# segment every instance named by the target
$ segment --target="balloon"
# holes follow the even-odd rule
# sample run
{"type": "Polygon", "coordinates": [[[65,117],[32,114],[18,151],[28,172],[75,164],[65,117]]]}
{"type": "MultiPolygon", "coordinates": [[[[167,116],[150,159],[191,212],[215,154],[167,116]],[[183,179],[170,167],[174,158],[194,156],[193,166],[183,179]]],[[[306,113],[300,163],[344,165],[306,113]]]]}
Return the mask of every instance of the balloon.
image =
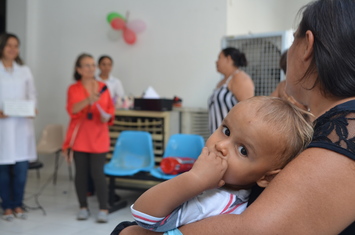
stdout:
{"type": "Polygon", "coordinates": [[[127,23],[127,28],[128,28],[135,32],[135,33],[139,33],[144,31],[146,28],[146,24],[141,20],[133,20],[128,22],[127,23]]]}
{"type": "Polygon", "coordinates": [[[126,27],[127,28],[124,28],[123,32],[123,36],[126,43],[130,44],[134,44],[136,40],[136,35],[133,31],[126,27]]]}
{"type": "Polygon", "coordinates": [[[116,30],[120,30],[124,28],[126,24],[126,23],[123,19],[119,18],[114,18],[111,22],[111,24],[112,28],[116,30]]]}
{"type": "Polygon", "coordinates": [[[117,41],[121,40],[122,36],[122,31],[118,31],[109,29],[107,33],[108,39],[111,41],[117,41]]]}
{"type": "Polygon", "coordinates": [[[107,19],[108,23],[112,23],[110,22],[115,18],[120,18],[124,20],[126,19],[120,14],[116,12],[112,12],[107,15],[107,19]]]}

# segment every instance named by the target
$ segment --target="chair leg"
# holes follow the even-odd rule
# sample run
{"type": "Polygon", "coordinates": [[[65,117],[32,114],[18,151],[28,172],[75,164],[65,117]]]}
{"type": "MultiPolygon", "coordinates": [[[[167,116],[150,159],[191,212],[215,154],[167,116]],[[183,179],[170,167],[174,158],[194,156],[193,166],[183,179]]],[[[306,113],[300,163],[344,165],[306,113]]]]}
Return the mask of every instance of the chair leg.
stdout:
{"type": "Polygon", "coordinates": [[[109,205],[112,207],[113,206],[115,201],[114,202],[115,186],[115,181],[114,177],[110,176],[112,177],[109,177],[109,191],[108,189],[109,193],[109,205]]]}
{"type": "Polygon", "coordinates": [[[109,176],[109,213],[111,213],[127,206],[127,201],[123,200],[117,195],[115,193],[115,177],[109,176]]]}
{"type": "Polygon", "coordinates": [[[57,177],[58,168],[59,164],[59,156],[60,154],[59,153],[61,152],[57,151],[55,157],[55,162],[54,171],[53,180],[53,184],[56,185],[57,177]]]}

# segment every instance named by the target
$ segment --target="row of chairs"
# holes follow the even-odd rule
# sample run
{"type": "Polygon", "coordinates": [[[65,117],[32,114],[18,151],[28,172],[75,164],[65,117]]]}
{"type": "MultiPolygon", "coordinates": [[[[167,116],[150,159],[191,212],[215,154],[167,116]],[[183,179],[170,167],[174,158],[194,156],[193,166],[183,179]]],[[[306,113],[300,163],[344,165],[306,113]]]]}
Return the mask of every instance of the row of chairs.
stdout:
{"type": "MultiPolygon", "coordinates": [[[[127,201],[122,199],[115,194],[115,188],[123,188],[137,190],[142,190],[141,186],[132,184],[124,186],[120,184],[116,186],[116,179],[123,180],[132,180],[135,182],[147,182],[147,188],[152,187],[151,182],[161,182],[177,176],[164,174],[160,167],[155,167],[155,162],[152,137],[150,133],[143,131],[122,131],[117,140],[114,149],[113,155],[109,163],[104,166],[104,172],[109,179],[109,213],[118,210],[127,206],[127,201]]],[[[204,140],[202,136],[190,134],[174,134],[169,138],[168,143],[164,151],[163,158],[170,157],[188,157],[196,159],[200,154],[204,145],[204,140]]]]}
{"type": "MultiPolygon", "coordinates": [[[[107,176],[131,176],[141,171],[148,172],[153,176],[157,178],[166,180],[174,177],[174,175],[168,175],[163,173],[160,167],[155,167],[155,163],[152,137],[149,132],[141,131],[122,131],[115,145],[113,155],[109,163],[105,164],[104,171],[107,176]]],[[[193,134],[174,134],[169,138],[167,146],[164,152],[163,158],[168,157],[188,157],[196,159],[200,154],[204,145],[204,140],[202,136],[193,134]]],[[[62,125],[56,124],[52,124],[46,126],[42,132],[41,137],[37,145],[37,154],[42,155],[55,154],[55,162],[53,178],[53,184],[56,184],[57,174],[59,165],[59,161],[64,131],[62,125]]],[[[39,169],[43,167],[43,163],[39,161],[31,162],[29,166],[30,169],[36,169],[39,178],[39,169]]],[[[70,164],[68,167],[70,180],[72,178],[72,170],[70,164]]]]}
{"type": "MultiPolygon", "coordinates": [[[[107,176],[131,176],[140,172],[148,172],[153,176],[157,178],[166,180],[175,177],[175,175],[166,175],[159,167],[155,167],[155,163],[152,138],[150,133],[143,131],[122,131],[116,143],[112,157],[109,163],[105,164],[104,171],[107,176]]],[[[197,159],[201,152],[204,145],[204,140],[202,136],[193,134],[174,134],[169,138],[167,146],[164,151],[163,158],[170,157],[187,157],[197,159]]]]}

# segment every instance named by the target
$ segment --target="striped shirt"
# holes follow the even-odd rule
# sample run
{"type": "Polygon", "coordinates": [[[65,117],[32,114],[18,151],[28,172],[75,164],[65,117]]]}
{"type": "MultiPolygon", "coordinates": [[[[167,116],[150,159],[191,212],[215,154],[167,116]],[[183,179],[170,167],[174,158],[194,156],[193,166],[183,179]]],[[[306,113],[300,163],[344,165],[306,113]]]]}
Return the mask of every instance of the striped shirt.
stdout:
{"type": "Polygon", "coordinates": [[[233,94],[228,88],[228,84],[233,77],[235,73],[228,77],[228,78],[226,82],[220,87],[215,89],[212,94],[208,100],[209,114],[209,127],[211,134],[220,126],[223,120],[234,105],[235,105],[239,102],[237,100],[233,94]]]}
{"type": "Polygon", "coordinates": [[[213,189],[205,191],[176,208],[172,213],[164,217],[157,217],[135,210],[131,205],[131,211],[134,218],[138,225],[146,229],[159,232],[163,232],[168,231],[186,224],[192,223],[212,216],[224,214],[241,214],[246,209],[250,193],[250,190],[240,189],[242,190],[231,190],[223,188],[213,189]]]}

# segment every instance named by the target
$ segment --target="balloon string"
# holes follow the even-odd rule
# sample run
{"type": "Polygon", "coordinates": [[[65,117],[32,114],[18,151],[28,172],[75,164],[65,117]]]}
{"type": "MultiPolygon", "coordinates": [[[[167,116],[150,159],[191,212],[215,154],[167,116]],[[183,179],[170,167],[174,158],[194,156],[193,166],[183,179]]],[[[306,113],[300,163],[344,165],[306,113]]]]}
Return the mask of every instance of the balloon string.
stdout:
{"type": "Polygon", "coordinates": [[[126,14],[126,22],[128,22],[129,15],[129,11],[127,11],[126,14]]]}

